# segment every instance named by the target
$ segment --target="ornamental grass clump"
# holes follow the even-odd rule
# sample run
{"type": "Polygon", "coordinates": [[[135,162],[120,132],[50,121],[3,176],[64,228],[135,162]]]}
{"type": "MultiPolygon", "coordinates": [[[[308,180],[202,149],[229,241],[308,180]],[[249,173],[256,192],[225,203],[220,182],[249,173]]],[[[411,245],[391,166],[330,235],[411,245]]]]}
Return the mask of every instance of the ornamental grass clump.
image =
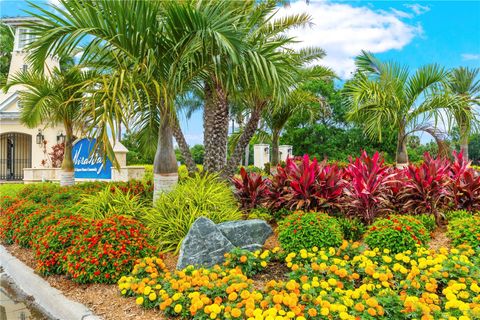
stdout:
{"type": "Polygon", "coordinates": [[[191,226],[196,219],[203,216],[210,219],[215,223],[217,223],[241,219],[242,215],[238,208],[238,204],[228,183],[220,180],[217,176],[209,174],[201,175],[197,173],[194,177],[188,178],[178,185],[170,192],[161,194],[152,209],[147,211],[140,219],[144,222],[150,231],[151,235],[156,241],[159,247],[163,251],[178,251],[180,246],[181,242],[188,232],[191,226]]]}
{"type": "Polygon", "coordinates": [[[392,215],[383,219],[377,219],[370,227],[365,235],[365,243],[371,248],[387,249],[394,253],[399,253],[409,250],[414,251],[419,246],[425,245],[430,239],[429,233],[421,221],[411,216],[401,215],[392,215]]]}
{"type": "Polygon", "coordinates": [[[106,188],[93,194],[88,194],[84,195],[82,200],[79,203],[79,212],[86,217],[94,219],[102,219],[116,215],[123,215],[135,217],[141,216],[145,210],[147,204],[142,199],[139,192],[131,191],[127,188],[119,188],[116,186],[107,186],[106,188]]]}
{"type": "Polygon", "coordinates": [[[341,227],[336,219],[324,213],[314,212],[307,212],[297,211],[292,214],[279,223],[278,230],[279,234],[278,238],[282,248],[287,252],[296,251],[303,249],[310,248],[314,246],[321,247],[333,247],[341,245],[342,241],[342,231],[341,227]]]}

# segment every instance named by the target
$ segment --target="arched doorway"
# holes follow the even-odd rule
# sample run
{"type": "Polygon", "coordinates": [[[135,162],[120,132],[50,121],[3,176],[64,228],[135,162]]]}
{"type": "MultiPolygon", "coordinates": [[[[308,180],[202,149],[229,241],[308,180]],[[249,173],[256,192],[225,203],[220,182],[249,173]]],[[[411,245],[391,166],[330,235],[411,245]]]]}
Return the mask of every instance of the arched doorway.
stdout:
{"type": "Polygon", "coordinates": [[[10,181],[15,180],[23,180],[24,176],[23,171],[24,168],[30,168],[32,165],[32,136],[27,134],[14,132],[0,134],[0,180],[6,180],[10,181]]]}

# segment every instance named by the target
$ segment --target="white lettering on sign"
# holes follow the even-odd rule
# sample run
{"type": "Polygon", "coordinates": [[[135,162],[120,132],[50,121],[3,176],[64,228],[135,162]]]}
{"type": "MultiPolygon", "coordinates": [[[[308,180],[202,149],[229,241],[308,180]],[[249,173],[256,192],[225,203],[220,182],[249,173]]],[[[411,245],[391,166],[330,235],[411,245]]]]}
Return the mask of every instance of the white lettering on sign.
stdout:
{"type": "MultiPolygon", "coordinates": [[[[80,156],[80,155],[83,145],[80,145],[80,146],[76,151],[73,158],[74,165],[95,165],[100,164],[100,166],[96,171],[97,175],[98,174],[103,170],[104,165],[102,157],[97,154],[96,152],[88,157],[80,156]]],[[[84,170],[86,169],[80,170],[76,169],[79,171],[94,171],[94,169],[84,170]]]]}

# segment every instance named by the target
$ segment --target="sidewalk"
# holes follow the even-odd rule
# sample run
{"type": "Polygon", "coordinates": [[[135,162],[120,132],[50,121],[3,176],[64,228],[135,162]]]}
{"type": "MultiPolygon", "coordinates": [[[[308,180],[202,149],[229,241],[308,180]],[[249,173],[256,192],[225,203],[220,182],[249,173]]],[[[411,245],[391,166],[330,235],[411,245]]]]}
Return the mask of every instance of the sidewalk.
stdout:
{"type": "Polygon", "coordinates": [[[58,290],[50,286],[49,283],[39,276],[29,267],[13,256],[6,250],[4,246],[0,245],[0,267],[4,269],[1,277],[11,281],[18,289],[26,295],[32,297],[32,303],[47,316],[53,319],[64,320],[101,320],[101,318],[93,315],[92,311],[82,304],[73,301],[67,298],[58,290]]]}

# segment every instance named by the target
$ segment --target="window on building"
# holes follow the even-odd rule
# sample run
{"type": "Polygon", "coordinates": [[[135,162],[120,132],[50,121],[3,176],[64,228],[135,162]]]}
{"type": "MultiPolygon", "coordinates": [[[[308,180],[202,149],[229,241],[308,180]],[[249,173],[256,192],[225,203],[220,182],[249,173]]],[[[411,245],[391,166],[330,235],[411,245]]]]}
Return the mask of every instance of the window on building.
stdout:
{"type": "Polygon", "coordinates": [[[22,67],[23,72],[27,72],[28,68],[28,65],[26,64],[25,63],[22,67]]]}
{"type": "Polygon", "coordinates": [[[18,32],[18,44],[17,49],[19,50],[23,50],[34,38],[35,37],[31,34],[30,34],[28,29],[24,28],[19,28],[17,32],[18,32]]]}

